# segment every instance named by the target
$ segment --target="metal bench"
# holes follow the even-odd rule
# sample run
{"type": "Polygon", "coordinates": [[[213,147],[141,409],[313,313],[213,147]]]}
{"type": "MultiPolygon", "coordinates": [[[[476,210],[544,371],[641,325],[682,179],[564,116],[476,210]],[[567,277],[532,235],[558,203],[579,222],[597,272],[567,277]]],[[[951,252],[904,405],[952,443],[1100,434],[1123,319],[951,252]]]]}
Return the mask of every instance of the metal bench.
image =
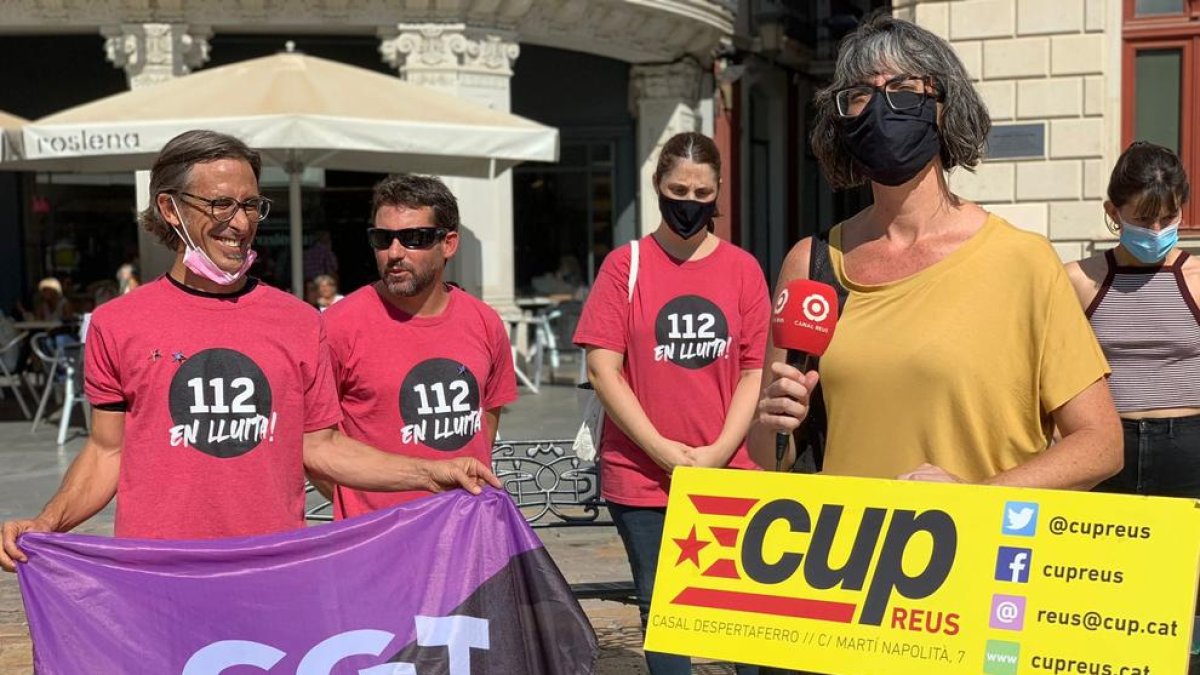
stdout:
{"type": "MultiPolygon", "coordinates": [[[[570,450],[573,440],[497,440],[493,448],[492,461],[494,471],[530,526],[536,529],[575,527],[613,527],[600,492],[600,477],[597,465],[578,459],[570,450]]],[[[636,604],[635,588],[631,580],[571,584],[577,599],[598,599],[630,604],[636,604]]],[[[306,510],[306,518],[311,521],[332,521],[331,506],[327,501],[306,510]]]]}

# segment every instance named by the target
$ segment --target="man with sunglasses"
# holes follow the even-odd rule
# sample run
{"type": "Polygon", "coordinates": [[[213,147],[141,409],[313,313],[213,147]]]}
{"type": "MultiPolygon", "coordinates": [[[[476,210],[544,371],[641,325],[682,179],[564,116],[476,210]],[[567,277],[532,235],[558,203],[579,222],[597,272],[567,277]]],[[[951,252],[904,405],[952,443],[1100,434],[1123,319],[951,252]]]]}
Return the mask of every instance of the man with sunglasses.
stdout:
{"type": "MultiPolygon", "coordinates": [[[[374,250],[380,280],[347,296],[324,313],[345,431],[349,436],[389,452],[420,458],[472,458],[489,464],[502,406],[517,399],[516,380],[505,324],[491,307],[443,280],[446,264],[455,255],[459,242],[459,214],[456,198],[438,178],[412,175],[393,175],[376,185],[367,240],[374,250]]],[[[347,518],[429,494],[425,489],[401,493],[380,493],[340,484],[334,490],[335,518],[347,518]]]]}
{"type": "Polygon", "coordinates": [[[10,571],[25,558],[16,541],[26,531],[68,531],[97,513],[119,493],[115,530],[119,538],[200,539],[270,533],[304,527],[304,473],[369,490],[443,490],[460,486],[477,493],[485,482],[500,487],[488,466],[470,458],[435,463],[382,453],[338,432],[341,417],[320,315],[299,300],[244,275],[256,257],[251,248],[259,222],[268,214],[271,202],[259,194],[260,156],[236,138],[207,131],[190,131],[165,145],[151,172],[150,189],[155,201],[140,216],[141,224],[177,254],[168,274],[104,305],[94,313],[86,343],[85,392],[94,409],[91,436],[67,472],[59,491],[35,519],[5,522],[0,566],[10,571]]]}

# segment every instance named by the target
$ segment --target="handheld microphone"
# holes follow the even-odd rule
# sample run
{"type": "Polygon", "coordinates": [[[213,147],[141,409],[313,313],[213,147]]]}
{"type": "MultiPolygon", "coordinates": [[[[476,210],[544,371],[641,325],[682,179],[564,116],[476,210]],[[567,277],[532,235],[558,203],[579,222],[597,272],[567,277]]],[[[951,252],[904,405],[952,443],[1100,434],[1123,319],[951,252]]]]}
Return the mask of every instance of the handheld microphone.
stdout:
{"type": "MultiPolygon", "coordinates": [[[[787,364],[806,372],[810,370],[813,358],[823,355],[831,341],[838,318],[838,302],[836,290],[828,284],[807,279],[798,279],[791,282],[777,297],[771,321],[772,337],[775,346],[787,350],[787,364]]],[[[779,432],[776,439],[776,470],[781,471],[788,444],[788,433],[779,432]]],[[[796,429],[797,453],[800,449],[801,428],[796,429]]]]}

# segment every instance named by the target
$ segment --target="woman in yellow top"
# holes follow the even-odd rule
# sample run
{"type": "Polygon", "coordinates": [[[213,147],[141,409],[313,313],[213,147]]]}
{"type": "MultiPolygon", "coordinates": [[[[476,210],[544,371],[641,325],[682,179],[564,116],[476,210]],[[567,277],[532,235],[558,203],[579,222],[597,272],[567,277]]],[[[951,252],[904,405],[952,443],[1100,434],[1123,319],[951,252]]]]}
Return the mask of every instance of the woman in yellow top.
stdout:
{"type": "MultiPolygon", "coordinates": [[[[827,239],[829,267],[849,296],[832,341],[818,368],[829,423],[823,470],[829,474],[1086,490],[1121,469],[1121,429],[1105,379],[1108,368],[1056,254],[1045,238],[1021,230],[950,192],[945,171],[978,164],[990,125],[988,114],[960,60],[944,40],[913,24],[883,14],[870,19],[843,41],[832,85],[818,94],[813,146],[829,183],[841,188],[870,183],[875,203],[832,229],[827,239]],[[1061,430],[1062,440],[1050,445],[1054,426],[1061,430]]],[[[784,352],[769,344],[757,417],[749,439],[750,454],[764,467],[773,467],[775,433],[794,430],[808,414],[809,395],[819,378],[786,365],[784,352]]],[[[782,265],[778,288],[809,275],[811,252],[827,243],[808,238],[795,245],[782,265]]]]}

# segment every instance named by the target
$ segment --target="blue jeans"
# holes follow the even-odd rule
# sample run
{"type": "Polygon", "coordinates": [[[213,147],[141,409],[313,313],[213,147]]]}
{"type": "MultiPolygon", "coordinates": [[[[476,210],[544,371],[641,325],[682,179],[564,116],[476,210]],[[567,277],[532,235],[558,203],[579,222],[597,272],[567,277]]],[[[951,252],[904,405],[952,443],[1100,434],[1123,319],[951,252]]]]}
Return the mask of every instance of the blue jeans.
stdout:
{"type": "Polygon", "coordinates": [[[1197,616],[1194,623],[1193,638],[1191,657],[1189,663],[1189,675],[1200,675],[1200,616],[1197,616]]]}
{"type": "MultiPolygon", "coordinates": [[[[1122,420],[1124,435],[1124,467],[1120,473],[1097,486],[1094,491],[1200,499],[1200,415],[1181,417],[1160,419],[1122,420]]],[[[1195,644],[1192,651],[1189,674],[1200,675],[1200,636],[1194,636],[1195,644]]],[[[1197,612],[1200,613],[1200,595],[1197,599],[1197,612]]],[[[1196,628],[1200,633],[1200,617],[1196,628]]]]}
{"type": "Polygon", "coordinates": [[[1133,420],[1123,419],[1125,458],[1125,465],[1120,473],[1097,486],[1096,491],[1200,499],[1200,415],[1173,418],[1133,420]]]}
{"type": "MultiPolygon", "coordinates": [[[[627,552],[637,596],[641,623],[645,632],[654,587],[655,575],[664,528],[665,508],[637,507],[609,503],[608,508],[627,552]]],[[[689,657],[646,651],[645,656],[650,675],[691,675],[691,662],[689,657]]],[[[737,665],[735,669],[739,675],[760,675],[758,667],[737,665]]]]}

